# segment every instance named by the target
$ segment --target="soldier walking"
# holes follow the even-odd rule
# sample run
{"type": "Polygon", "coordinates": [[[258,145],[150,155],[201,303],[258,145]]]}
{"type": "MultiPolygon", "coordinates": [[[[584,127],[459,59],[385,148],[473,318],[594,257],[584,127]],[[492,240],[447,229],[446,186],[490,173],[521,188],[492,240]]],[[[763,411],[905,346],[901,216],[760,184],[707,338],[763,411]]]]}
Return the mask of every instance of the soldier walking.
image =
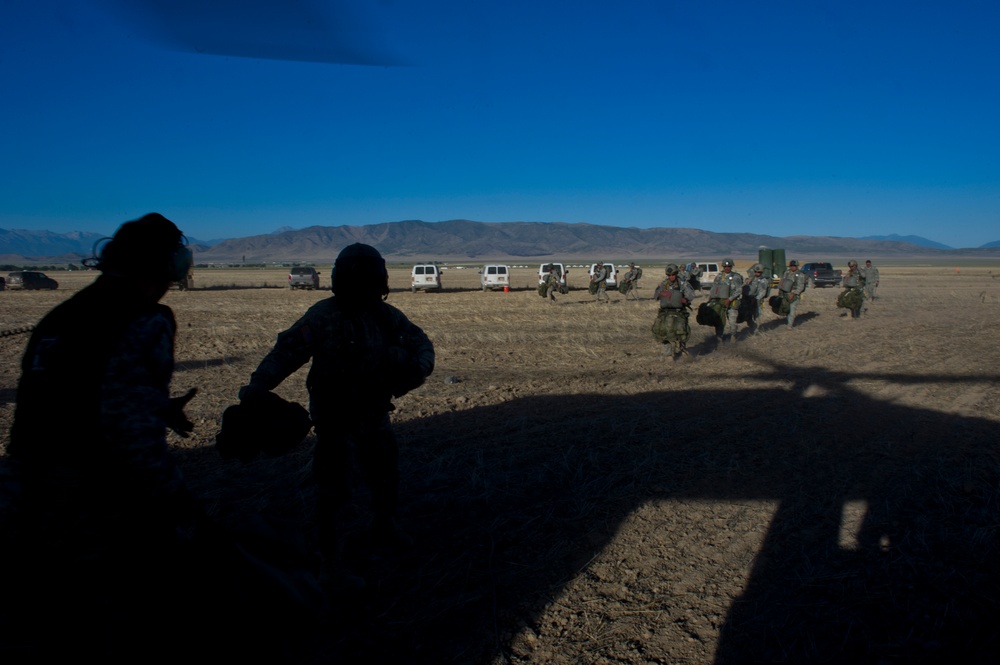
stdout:
{"type": "Polygon", "coordinates": [[[807,286],[807,279],[799,270],[798,260],[789,260],[787,269],[783,275],[778,287],[781,300],[778,311],[788,314],[786,319],[788,329],[793,328],[798,307],[807,286]]]}
{"type": "Polygon", "coordinates": [[[609,270],[600,260],[596,265],[594,273],[591,277],[591,289],[595,296],[596,302],[610,302],[610,298],[606,291],[606,282],[609,274],[609,270]]]}
{"type": "Polygon", "coordinates": [[[866,260],[864,269],[862,271],[865,282],[864,291],[866,298],[871,302],[875,301],[876,292],[879,282],[880,277],[878,268],[873,265],[871,260],[866,260]]]}
{"type": "Polygon", "coordinates": [[[742,294],[743,278],[739,273],[733,272],[734,263],[732,259],[727,258],[722,261],[722,271],[715,278],[709,294],[709,306],[716,310],[720,315],[720,323],[715,327],[716,337],[721,340],[726,339],[723,335],[728,335],[728,339],[735,343],[738,325],[738,311],[742,294]]]}
{"type": "Polygon", "coordinates": [[[751,275],[748,283],[744,288],[744,297],[752,300],[749,304],[743,303],[749,310],[746,322],[753,335],[757,333],[762,312],[762,305],[768,297],[770,289],[770,279],[764,276],[764,265],[757,263],[752,266],[750,271],[751,275]]]}
{"type": "Polygon", "coordinates": [[[671,345],[672,357],[675,361],[683,356],[687,356],[686,342],[690,333],[689,317],[691,302],[695,296],[694,289],[690,283],[679,279],[680,270],[677,265],[670,263],[665,268],[666,278],[657,288],[655,297],[660,307],[652,327],[653,336],[658,342],[671,345]]]}
{"type": "Polygon", "coordinates": [[[864,302],[864,293],[866,282],[863,272],[859,268],[856,260],[850,260],[848,263],[848,271],[843,280],[844,289],[838,297],[837,303],[838,307],[849,309],[851,313],[851,318],[855,320],[860,318],[862,309],[864,302]]]}
{"type": "Polygon", "coordinates": [[[559,290],[560,283],[560,278],[555,271],[554,265],[550,264],[549,263],[545,281],[545,298],[551,303],[556,303],[555,292],[559,290]]]}
{"type": "Polygon", "coordinates": [[[638,281],[642,274],[642,269],[636,266],[633,262],[629,262],[629,270],[625,273],[619,286],[619,292],[623,294],[628,299],[630,295],[634,300],[638,300],[638,295],[636,291],[638,287],[638,281]]]}

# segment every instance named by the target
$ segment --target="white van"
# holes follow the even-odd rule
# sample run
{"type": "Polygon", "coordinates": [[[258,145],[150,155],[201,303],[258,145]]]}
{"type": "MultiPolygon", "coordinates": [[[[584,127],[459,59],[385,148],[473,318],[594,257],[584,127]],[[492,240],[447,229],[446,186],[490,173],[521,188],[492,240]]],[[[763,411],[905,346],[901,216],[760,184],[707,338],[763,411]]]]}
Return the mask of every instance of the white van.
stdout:
{"type": "MultiPolygon", "coordinates": [[[[606,289],[613,289],[617,288],[618,270],[616,266],[611,262],[604,262],[604,266],[608,269],[608,277],[606,281],[606,289]]],[[[590,267],[588,275],[591,279],[595,272],[597,264],[593,263],[590,267]]]]}
{"type": "Polygon", "coordinates": [[[509,287],[510,283],[510,268],[506,265],[484,265],[480,272],[482,290],[487,291],[488,289],[509,287]]]}
{"type": "Polygon", "coordinates": [[[556,274],[559,278],[559,292],[563,294],[568,293],[567,274],[563,263],[559,263],[552,262],[548,263],[541,263],[538,273],[539,285],[546,283],[549,265],[553,267],[556,274]]]}
{"type": "Polygon", "coordinates": [[[441,279],[440,270],[436,264],[418,264],[413,266],[411,273],[411,291],[415,292],[419,289],[429,290],[434,289],[441,289],[441,279]]]}
{"type": "Polygon", "coordinates": [[[708,263],[698,262],[697,265],[702,271],[702,275],[698,278],[700,282],[700,288],[704,290],[710,289],[717,275],[722,271],[719,263],[710,262],[708,263]]]}

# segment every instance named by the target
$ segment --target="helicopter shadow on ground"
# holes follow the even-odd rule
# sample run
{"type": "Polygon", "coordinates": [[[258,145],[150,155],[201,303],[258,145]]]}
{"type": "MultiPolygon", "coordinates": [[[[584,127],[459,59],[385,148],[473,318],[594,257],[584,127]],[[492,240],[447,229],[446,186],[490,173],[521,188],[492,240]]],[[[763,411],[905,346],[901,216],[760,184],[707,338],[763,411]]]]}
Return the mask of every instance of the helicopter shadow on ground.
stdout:
{"type": "MultiPolygon", "coordinates": [[[[611,541],[628,515],[651,500],[772,501],[778,504],[743,594],[728,610],[715,662],[933,662],[947,657],[982,662],[997,653],[993,627],[1000,595],[994,562],[998,552],[998,464],[994,421],[878,402],[847,386],[862,375],[773,366],[767,378],[793,382],[793,388],[744,391],[685,391],[685,404],[707,406],[675,410],[676,393],[658,391],[615,402],[602,395],[542,396],[401,423],[404,517],[417,543],[408,556],[382,559],[369,573],[379,582],[364,600],[350,606],[336,651],[340,658],[386,658],[424,663],[487,662],[507,654],[506,636],[535,625],[549,601],[611,541]],[[867,505],[854,548],[845,548],[839,539],[845,504],[867,505]],[[730,403],[739,398],[745,415],[720,424],[708,405],[730,403]],[[820,397],[799,398],[810,385],[820,397]]],[[[867,377],[912,383],[956,380],[952,377],[867,377]]]]}

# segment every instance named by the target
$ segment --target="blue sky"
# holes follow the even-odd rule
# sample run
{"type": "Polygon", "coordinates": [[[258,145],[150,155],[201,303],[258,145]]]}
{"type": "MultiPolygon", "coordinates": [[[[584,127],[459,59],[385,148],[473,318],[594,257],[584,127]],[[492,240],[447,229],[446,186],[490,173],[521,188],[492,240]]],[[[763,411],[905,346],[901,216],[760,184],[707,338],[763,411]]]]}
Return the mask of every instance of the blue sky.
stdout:
{"type": "Polygon", "coordinates": [[[279,227],[358,225],[404,220],[555,221],[645,227],[692,227],[719,232],[857,236],[913,233],[958,248],[1000,239],[1000,2],[648,1],[303,0],[4,0],[0,5],[0,227],[110,233],[122,222],[156,209],[174,220],[190,236],[207,239],[268,233],[279,227]],[[198,8],[216,9],[211,23],[198,8]]]}

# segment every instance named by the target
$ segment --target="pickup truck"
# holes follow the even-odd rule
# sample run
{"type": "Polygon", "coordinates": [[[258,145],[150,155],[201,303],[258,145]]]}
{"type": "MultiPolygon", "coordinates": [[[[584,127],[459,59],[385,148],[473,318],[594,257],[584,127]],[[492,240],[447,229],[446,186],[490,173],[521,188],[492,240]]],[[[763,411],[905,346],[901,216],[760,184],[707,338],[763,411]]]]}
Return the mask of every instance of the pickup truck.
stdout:
{"type": "Polygon", "coordinates": [[[810,288],[831,286],[830,287],[840,286],[842,279],[842,271],[838,269],[834,269],[831,263],[825,262],[812,262],[801,265],[800,271],[806,276],[810,288]]]}

